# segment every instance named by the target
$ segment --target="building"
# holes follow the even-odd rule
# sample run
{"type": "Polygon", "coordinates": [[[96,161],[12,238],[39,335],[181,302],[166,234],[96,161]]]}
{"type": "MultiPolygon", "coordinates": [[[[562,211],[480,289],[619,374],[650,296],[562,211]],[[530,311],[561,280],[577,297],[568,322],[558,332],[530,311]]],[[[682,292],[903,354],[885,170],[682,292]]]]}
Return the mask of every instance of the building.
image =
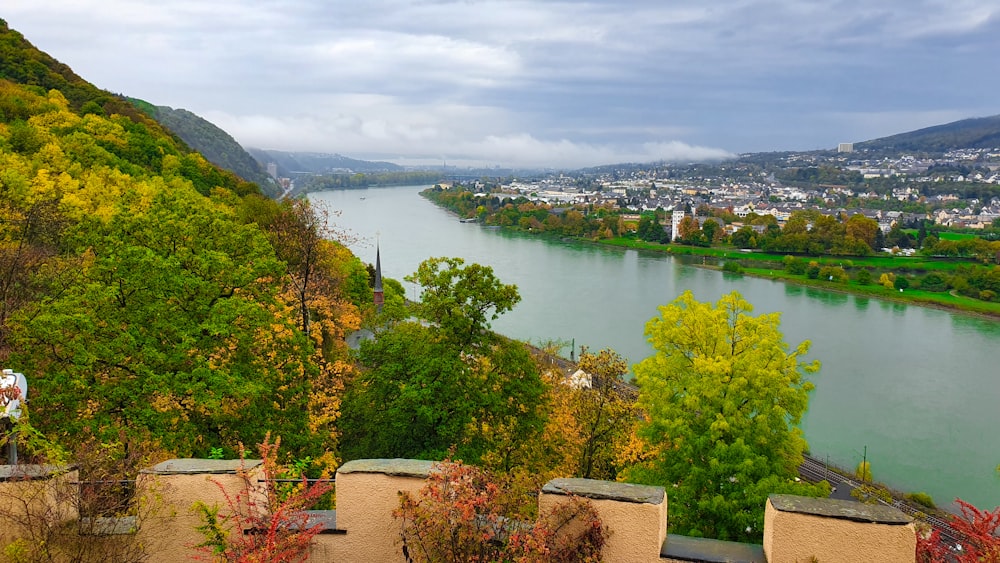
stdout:
{"type": "Polygon", "coordinates": [[[838,153],[853,153],[853,143],[840,143],[838,146],[838,153]]]}
{"type": "Polygon", "coordinates": [[[671,233],[671,241],[676,240],[679,236],[679,226],[685,215],[685,212],[681,209],[676,209],[672,212],[671,233]]]}

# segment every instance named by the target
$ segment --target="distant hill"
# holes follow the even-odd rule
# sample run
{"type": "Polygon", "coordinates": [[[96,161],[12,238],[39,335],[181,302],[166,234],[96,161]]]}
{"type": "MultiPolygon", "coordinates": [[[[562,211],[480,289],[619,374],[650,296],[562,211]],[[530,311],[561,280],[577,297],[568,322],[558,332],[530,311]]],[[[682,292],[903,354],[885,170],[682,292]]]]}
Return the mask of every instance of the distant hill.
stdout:
{"type": "Polygon", "coordinates": [[[178,136],[192,148],[200,152],[206,159],[220,167],[233,172],[245,180],[258,184],[266,195],[274,197],[280,195],[281,189],[277,184],[265,171],[262,165],[241,146],[231,135],[207,120],[185,109],[176,109],[166,106],[156,106],[142,100],[129,99],[136,105],[178,136]]]}
{"type": "Polygon", "coordinates": [[[277,164],[279,175],[287,177],[293,177],[305,174],[358,173],[387,172],[394,172],[403,171],[404,167],[388,162],[357,160],[337,154],[332,154],[308,152],[290,152],[266,149],[246,148],[248,152],[264,167],[271,162],[277,164]]]}
{"type": "Polygon", "coordinates": [[[946,124],[934,126],[855,144],[855,148],[880,151],[903,151],[936,153],[965,148],[993,148],[1000,147],[1000,114],[989,117],[966,119],[946,124]]]}

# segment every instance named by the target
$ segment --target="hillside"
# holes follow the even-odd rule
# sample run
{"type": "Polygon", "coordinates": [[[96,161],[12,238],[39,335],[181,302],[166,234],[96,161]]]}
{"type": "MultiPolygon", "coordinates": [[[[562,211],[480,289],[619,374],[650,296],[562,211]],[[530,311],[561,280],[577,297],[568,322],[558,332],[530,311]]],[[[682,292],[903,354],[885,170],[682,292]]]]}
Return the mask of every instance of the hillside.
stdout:
{"type": "Polygon", "coordinates": [[[358,329],[364,306],[372,301],[366,268],[345,247],[322,237],[321,226],[306,202],[277,202],[261,195],[258,186],[216,166],[125,99],[95,87],[3,24],[0,28],[0,296],[0,364],[26,374],[31,387],[29,440],[18,446],[25,460],[45,461],[61,448],[81,455],[106,450],[120,480],[144,457],[205,457],[214,449],[236,457],[240,444],[260,444],[269,430],[283,437],[282,446],[293,457],[330,461],[336,459],[336,388],[352,368],[343,334],[358,329]]]}
{"type": "Polygon", "coordinates": [[[333,154],[306,152],[293,152],[254,148],[248,148],[247,151],[265,167],[269,162],[276,162],[280,176],[291,177],[313,174],[352,173],[393,172],[404,171],[403,167],[389,162],[357,160],[337,154],[333,154]]]}
{"type": "Polygon", "coordinates": [[[1000,115],[987,117],[966,119],[854,144],[855,148],[880,151],[897,151],[941,153],[951,150],[967,148],[1000,148],[1000,115]]]}
{"type": "Polygon", "coordinates": [[[137,106],[179,137],[192,148],[204,155],[212,163],[222,168],[233,172],[243,179],[257,184],[265,194],[275,198],[282,192],[274,180],[267,175],[260,163],[249,154],[231,135],[207,120],[185,109],[176,109],[166,106],[156,106],[141,100],[129,99],[137,106]]]}

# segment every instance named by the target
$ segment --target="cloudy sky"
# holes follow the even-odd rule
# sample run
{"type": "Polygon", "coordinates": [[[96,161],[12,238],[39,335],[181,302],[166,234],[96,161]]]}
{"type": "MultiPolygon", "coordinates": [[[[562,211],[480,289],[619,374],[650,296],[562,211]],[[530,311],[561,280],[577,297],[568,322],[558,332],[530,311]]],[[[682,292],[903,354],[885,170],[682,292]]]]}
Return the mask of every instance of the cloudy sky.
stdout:
{"type": "Polygon", "coordinates": [[[742,152],[828,148],[964,118],[1000,114],[1000,0],[246,0],[2,0],[0,16],[35,44],[101,88],[197,113],[219,125],[246,146],[325,152],[400,162],[568,167],[627,161],[707,159],[742,152]]]}

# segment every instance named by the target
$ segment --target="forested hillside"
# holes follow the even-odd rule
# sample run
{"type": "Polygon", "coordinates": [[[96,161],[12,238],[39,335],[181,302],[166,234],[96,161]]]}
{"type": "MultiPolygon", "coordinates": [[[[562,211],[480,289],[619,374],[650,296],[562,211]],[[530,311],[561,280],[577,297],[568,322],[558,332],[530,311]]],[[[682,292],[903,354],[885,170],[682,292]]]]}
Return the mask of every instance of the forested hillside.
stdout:
{"type": "Polygon", "coordinates": [[[967,119],[858,143],[854,148],[873,150],[929,152],[934,153],[965,148],[1000,148],[1000,115],[987,117],[967,119]]]}
{"type": "Polygon", "coordinates": [[[244,180],[256,183],[266,195],[273,197],[279,196],[282,191],[273,179],[268,176],[259,162],[250,155],[231,135],[205,119],[187,110],[173,108],[166,106],[157,106],[141,100],[131,99],[129,100],[179,137],[192,148],[200,152],[209,161],[226,170],[232,171],[244,180]]]}
{"type": "MultiPolygon", "coordinates": [[[[257,186],[215,167],[128,103],[90,85],[3,25],[0,35],[3,77],[0,81],[0,364],[27,374],[30,388],[29,424],[66,450],[106,449],[111,443],[152,456],[207,456],[214,447],[236,456],[238,444],[257,445],[268,431],[281,436],[287,454],[335,462],[337,455],[336,421],[342,379],[352,370],[342,335],[359,327],[363,310],[372,301],[366,268],[344,246],[325,240],[322,216],[302,202],[278,203],[259,194],[257,186]]],[[[27,440],[21,455],[28,459],[39,454],[27,440]]]]}

